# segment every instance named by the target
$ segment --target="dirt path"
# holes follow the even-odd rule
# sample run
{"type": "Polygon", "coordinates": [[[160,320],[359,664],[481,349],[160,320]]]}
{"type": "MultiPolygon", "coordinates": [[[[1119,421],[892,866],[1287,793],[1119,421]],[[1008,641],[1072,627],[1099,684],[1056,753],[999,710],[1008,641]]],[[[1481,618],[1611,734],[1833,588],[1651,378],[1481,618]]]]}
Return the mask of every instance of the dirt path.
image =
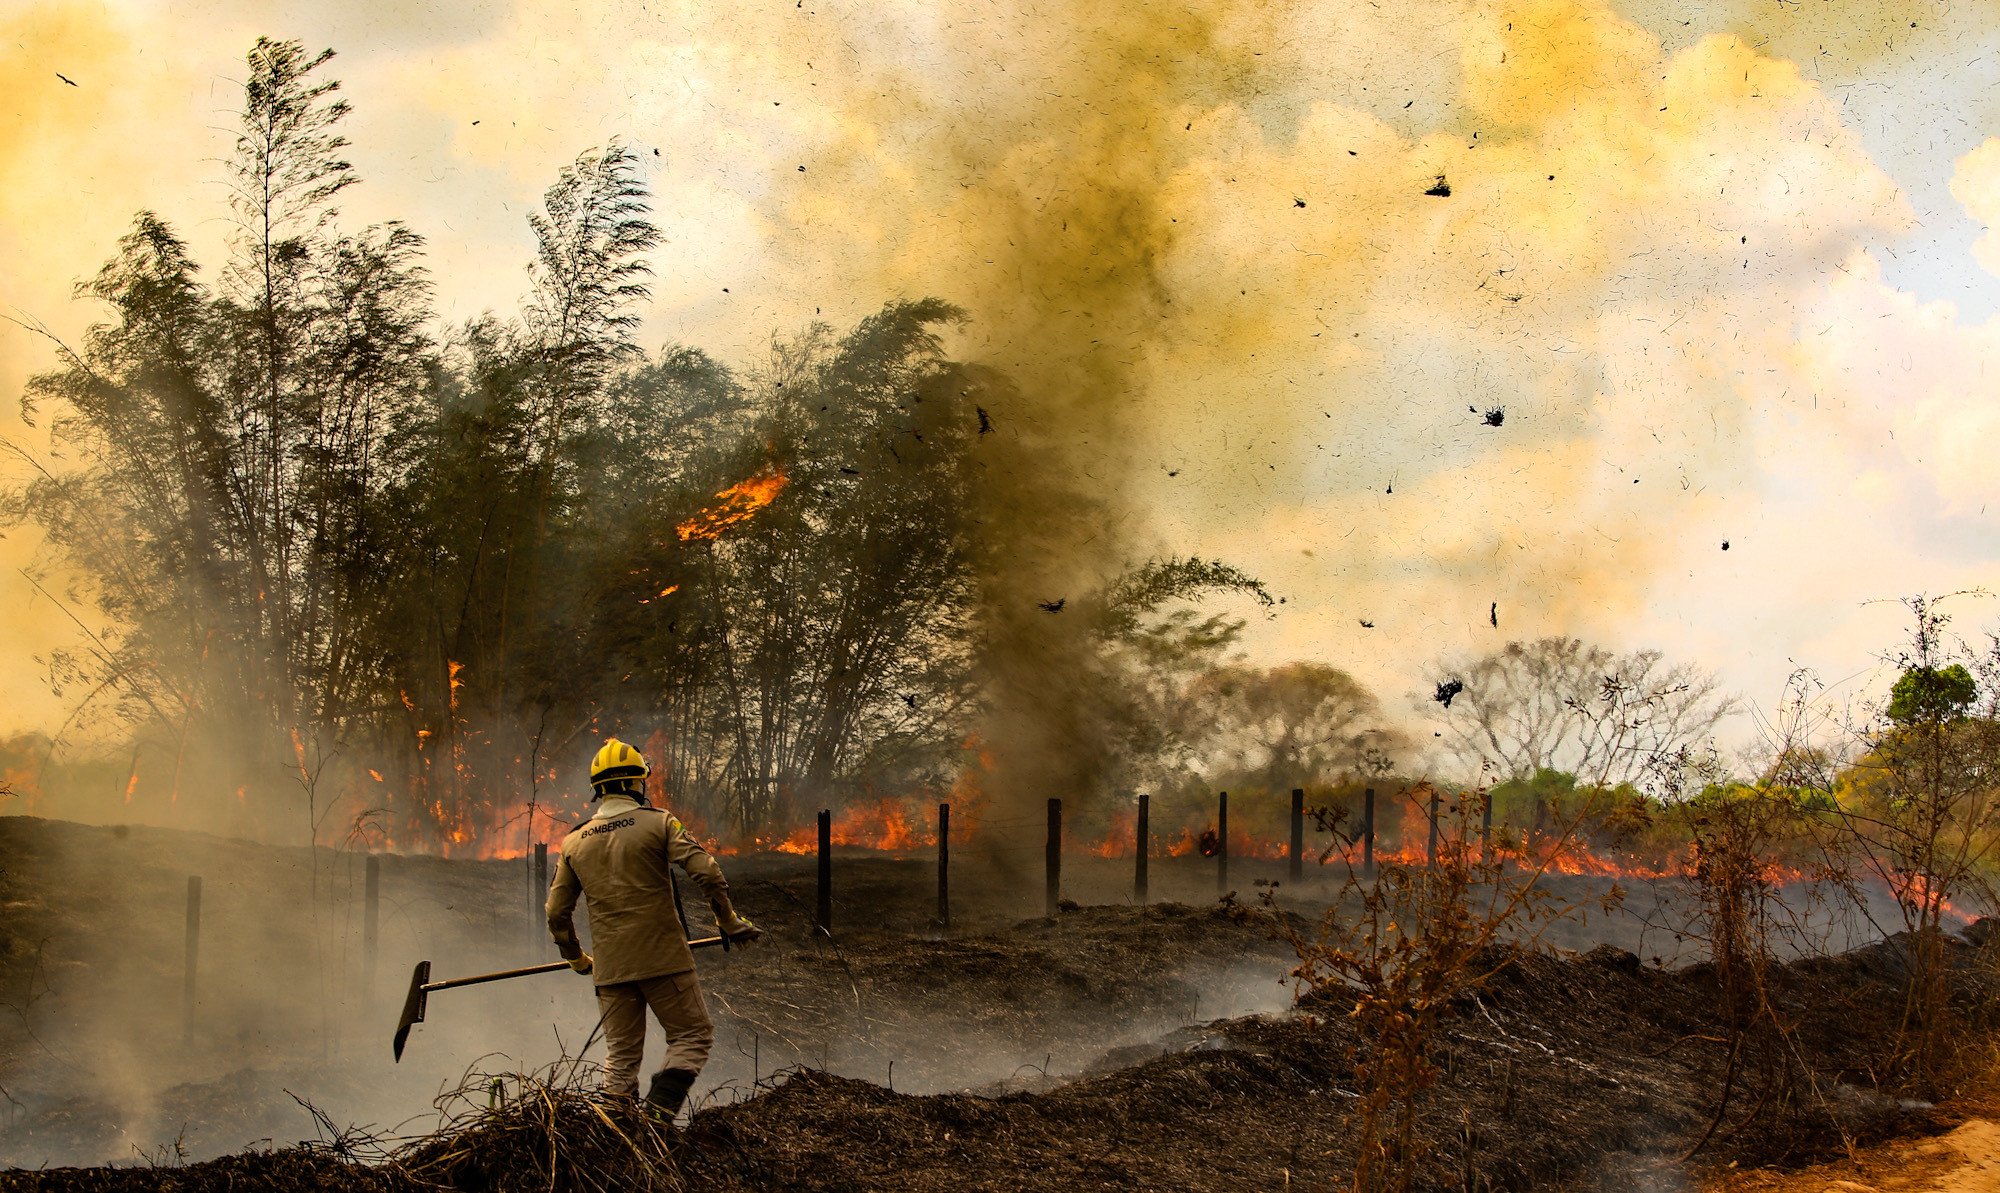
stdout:
{"type": "Polygon", "coordinates": [[[1757,1172],[1732,1176],[1709,1186],[1709,1193],[2000,1193],[2000,1121],[1974,1117],[1945,1135],[1923,1140],[1899,1140],[1862,1150],[1857,1161],[1844,1160],[1789,1174],[1757,1172]]]}

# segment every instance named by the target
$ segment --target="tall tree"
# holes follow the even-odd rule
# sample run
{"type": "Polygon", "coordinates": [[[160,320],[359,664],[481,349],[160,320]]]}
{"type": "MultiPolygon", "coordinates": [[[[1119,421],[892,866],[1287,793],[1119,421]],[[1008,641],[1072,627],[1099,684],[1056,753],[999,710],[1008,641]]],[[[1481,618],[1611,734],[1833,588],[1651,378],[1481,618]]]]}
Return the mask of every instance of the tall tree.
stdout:
{"type": "Polygon", "coordinates": [[[543,589],[575,535],[586,530],[590,511],[575,504],[593,462],[587,451],[608,418],[605,388],[614,368],[641,356],[630,337],[639,320],[633,308],[650,293],[644,280],[652,270],[641,254],[658,244],[658,232],[648,219],[648,194],[638,172],[638,156],[615,140],[603,150],[582,153],[544,194],[544,210],[529,217],[538,247],[517,350],[523,355],[518,376],[527,431],[525,446],[531,474],[526,535],[508,543],[502,591],[495,696],[511,704],[526,695],[511,680],[509,650],[516,623],[549,631],[550,594],[543,589]]]}
{"type": "Polygon", "coordinates": [[[333,198],[358,179],[339,154],[349,143],[336,129],[350,107],[337,97],[339,81],[313,77],[334,56],[330,49],[308,57],[300,42],[259,38],[250,52],[239,134],[229,168],[231,204],[237,221],[232,260],[223,278],[248,333],[239,342],[230,390],[232,412],[245,457],[241,500],[246,508],[248,561],[258,594],[250,620],[252,687],[284,720],[295,724],[300,710],[287,665],[295,623],[293,448],[305,439],[292,416],[308,400],[298,359],[310,343],[312,289],[320,235],[336,214],[333,198]]]}
{"type": "Polygon", "coordinates": [[[331,55],[306,56],[297,43],[260,40],[249,56],[242,129],[229,172],[237,232],[219,293],[204,287],[185,245],[158,217],[142,211],[115,258],[82,290],[112,312],[59,367],[30,381],[24,405],[55,409],[55,441],[77,465],[64,474],[52,470],[13,499],[12,514],[41,522],[54,546],[87,576],[116,628],[89,660],[105,685],[116,677],[127,715],[150,719],[175,739],[175,776],[203,762],[202,742],[231,742],[204,780],[264,791],[297,735],[330,747],[372,717],[382,701],[385,565],[379,504],[386,487],[379,460],[388,426],[417,403],[429,381],[428,313],[418,237],[395,223],[345,237],[332,232],[333,198],[354,180],[335,127],[348,110],[314,74],[331,55]]]}
{"type": "Polygon", "coordinates": [[[1189,701],[1203,710],[1210,730],[1202,739],[1210,772],[1234,775],[1271,791],[1387,770],[1390,754],[1401,745],[1399,737],[1385,722],[1377,699],[1346,671],[1321,663],[1295,662],[1264,670],[1240,665],[1216,669],[1191,687],[1189,701]]]}

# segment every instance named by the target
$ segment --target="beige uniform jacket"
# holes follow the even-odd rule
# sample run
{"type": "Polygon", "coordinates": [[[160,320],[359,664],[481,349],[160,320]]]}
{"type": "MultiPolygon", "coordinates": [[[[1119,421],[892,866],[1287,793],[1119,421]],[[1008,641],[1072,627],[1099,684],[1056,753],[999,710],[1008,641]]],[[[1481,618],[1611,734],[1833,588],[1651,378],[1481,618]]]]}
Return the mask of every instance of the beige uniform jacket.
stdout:
{"type": "Polygon", "coordinates": [[[548,926],[562,957],[572,960],[582,952],[572,921],[578,894],[586,897],[594,960],[593,977],[598,986],[690,972],[695,964],[675,909],[669,866],[678,863],[700,886],[710,902],[727,894],[727,884],[718,864],[668,812],[621,797],[608,797],[593,818],[573,830],[562,843],[546,906],[548,926]]]}

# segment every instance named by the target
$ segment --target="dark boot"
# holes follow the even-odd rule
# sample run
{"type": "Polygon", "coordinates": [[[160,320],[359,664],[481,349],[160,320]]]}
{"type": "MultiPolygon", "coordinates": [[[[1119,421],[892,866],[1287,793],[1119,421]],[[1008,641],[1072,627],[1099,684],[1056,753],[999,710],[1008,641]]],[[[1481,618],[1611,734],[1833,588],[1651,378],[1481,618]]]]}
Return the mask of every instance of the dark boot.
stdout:
{"type": "Polygon", "coordinates": [[[646,1100],[651,1107],[670,1118],[679,1113],[697,1077],[697,1072],[684,1069],[663,1069],[652,1077],[646,1100]]]}

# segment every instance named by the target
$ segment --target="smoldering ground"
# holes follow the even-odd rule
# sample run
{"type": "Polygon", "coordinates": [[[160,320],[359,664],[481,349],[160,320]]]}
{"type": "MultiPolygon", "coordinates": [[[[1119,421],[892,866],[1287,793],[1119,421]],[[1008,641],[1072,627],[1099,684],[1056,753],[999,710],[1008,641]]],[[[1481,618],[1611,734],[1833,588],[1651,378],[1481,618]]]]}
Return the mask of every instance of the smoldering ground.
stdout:
{"type": "MultiPolygon", "coordinates": [[[[589,984],[566,971],[434,994],[400,1064],[391,1063],[389,1039],[414,962],[430,959],[434,980],[548,961],[554,953],[530,904],[524,863],[382,858],[379,957],[372,990],[365,989],[363,859],[164,830],[92,828],[14,816],[5,820],[5,974],[0,976],[0,1031],[7,1033],[5,1163],[32,1167],[230,1152],[260,1139],[311,1138],[316,1127],[294,1094],[339,1123],[418,1130],[440,1091],[464,1085],[468,1073],[530,1071],[561,1059],[602,1060],[589,984]],[[186,876],[203,876],[197,982],[190,1037],[183,998],[186,876]]],[[[913,1092],[1040,1087],[1077,1074],[1111,1048],[1143,1044],[1195,1022],[1287,1006],[1287,954],[1256,931],[1209,910],[1130,910],[1107,922],[1059,920],[1017,931],[1026,908],[988,867],[962,862],[954,934],[937,940],[926,865],[860,857],[841,861],[836,943],[814,942],[806,926],[812,895],[809,863],[782,857],[728,860],[739,904],[772,931],[754,952],[700,955],[718,1040],[696,1101],[740,1099],[783,1070],[808,1065],[913,1092]]]]}
{"type": "MultiPolygon", "coordinates": [[[[436,993],[400,1064],[392,1063],[388,1041],[414,961],[432,960],[434,980],[547,961],[553,953],[530,907],[525,863],[390,856],[381,860],[380,945],[372,990],[364,990],[363,859],[161,830],[95,828],[17,817],[0,822],[8,863],[0,876],[4,961],[0,976],[0,1029],[6,1040],[0,1162],[24,1166],[207,1158],[267,1139],[281,1145],[320,1132],[307,1102],[333,1125],[409,1135],[435,1124],[432,1102],[447,1090],[485,1097],[482,1074],[532,1071],[567,1058],[601,1060],[589,982],[564,972],[436,993]],[[204,876],[193,1036],[187,1039],[183,997],[186,875],[204,876]]],[[[1213,861],[1160,858],[1153,865],[1153,897],[1186,902],[1131,907],[1130,862],[1069,858],[1064,889],[1084,906],[1048,918],[1008,875],[971,859],[957,868],[952,933],[937,932],[929,861],[843,853],[835,868],[835,941],[810,934],[811,862],[777,855],[726,859],[740,905],[771,930],[755,951],[699,957],[718,1039],[694,1104],[733,1104],[806,1067],[910,1094],[1041,1092],[1201,1043],[1204,1023],[1290,1008],[1290,950],[1216,905],[1213,861]]],[[[1639,887],[1624,912],[1561,924],[1549,943],[1583,950],[1608,940],[1642,954],[1649,968],[1699,958],[1686,901],[1671,884],[1639,887]]],[[[1311,873],[1304,888],[1280,887],[1285,903],[1311,915],[1343,874],[1311,873]]],[[[1283,878],[1285,863],[1236,859],[1232,872],[1246,893],[1283,878]]],[[[1565,900],[1602,893],[1601,879],[1555,879],[1565,900]]],[[[1851,938],[1829,934],[1813,944],[1837,947],[1851,938]]]]}

